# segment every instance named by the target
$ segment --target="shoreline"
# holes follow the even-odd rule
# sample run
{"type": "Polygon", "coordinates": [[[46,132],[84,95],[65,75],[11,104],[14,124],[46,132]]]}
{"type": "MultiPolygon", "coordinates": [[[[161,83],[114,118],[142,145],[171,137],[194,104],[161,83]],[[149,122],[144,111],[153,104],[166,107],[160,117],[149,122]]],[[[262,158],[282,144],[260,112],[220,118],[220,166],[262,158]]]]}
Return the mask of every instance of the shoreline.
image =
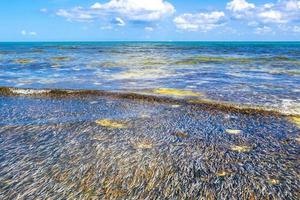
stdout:
{"type": "Polygon", "coordinates": [[[276,109],[268,107],[258,106],[252,106],[229,102],[223,101],[219,101],[203,98],[197,98],[193,97],[189,98],[177,98],[168,96],[158,95],[153,94],[146,92],[147,93],[127,92],[116,91],[94,90],[54,89],[47,88],[43,89],[26,88],[6,87],[0,87],[0,96],[21,96],[40,97],[63,98],[81,98],[87,96],[100,96],[109,97],[117,99],[127,99],[137,101],[143,101],[157,103],[176,104],[180,104],[184,105],[191,106],[196,109],[215,110],[223,111],[228,112],[236,112],[251,115],[255,114],[268,115],[280,117],[300,117],[300,114],[296,114],[286,113],[276,109]]]}

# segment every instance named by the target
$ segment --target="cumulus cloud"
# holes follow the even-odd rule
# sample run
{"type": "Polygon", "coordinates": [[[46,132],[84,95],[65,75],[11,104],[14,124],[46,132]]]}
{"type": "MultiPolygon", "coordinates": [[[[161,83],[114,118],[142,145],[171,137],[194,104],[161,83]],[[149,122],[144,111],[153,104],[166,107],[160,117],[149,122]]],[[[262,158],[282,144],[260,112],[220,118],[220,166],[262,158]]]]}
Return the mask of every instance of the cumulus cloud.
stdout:
{"type": "Polygon", "coordinates": [[[256,7],[253,3],[250,3],[245,0],[232,0],[231,2],[227,3],[226,9],[230,10],[234,12],[239,12],[252,9],[256,7]]]}
{"type": "Polygon", "coordinates": [[[36,36],[37,34],[37,33],[33,31],[29,31],[23,30],[21,31],[21,35],[25,36],[29,35],[27,36],[36,36]]]}
{"type": "Polygon", "coordinates": [[[145,27],[145,30],[150,32],[154,31],[154,28],[152,27],[145,27]]]}
{"type": "Polygon", "coordinates": [[[262,26],[264,27],[257,27],[254,32],[256,34],[260,34],[258,35],[264,34],[273,33],[273,32],[272,28],[267,26],[262,26]]]}
{"type": "Polygon", "coordinates": [[[258,14],[258,17],[263,21],[261,22],[268,23],[283,23],[287,22],[287,19],[284,18],[284,14],[280,11],[276,10],[265,10],[267,11],[263,11],[258,14]]]}
{"type": "Polygon", "coordinates": [[[177,28],[182,30],[191,31],[198,31],[206,32],[223,24],[223,19],[225,16],[224,12],[214,11],[215,12],[205,13],[200,13],[194,14],[188,13],[177,16],[174,20],[174,22],[177,28]]]}
{"type": "MultiPolygon", "coordinates": [[[[170,3],[166,1],[162,0],[111,0],[106,3],[95,3],[88,8],[78,7],[73,8],[69,9],[61,9],[56,12],[57,15],[64,17],[71,21],[93,21],[97,19],[102,19],[105,17],[111,17],[116,20],[115,16],[119,16],[119,19],[130,21],[151,22],[160,20],[165,17],[172,15],[175,11],[174,6],[170,3]]],[[[122,22],[118,24],[123,24],[122,22]]]]}
{"type": "Polygon", "coordinates": [[[111,22],[114,24],[118,26],[125,26],[126,24],[124,20],[121,18],[117,17],[111,22]]]}
{"type": "Polygon", "coordinates": [[[300,16],[300,0],[280,0],[275,3],[267,3],[259,6],[249,2],[245,0],[233,0],[227,4],[227,9],[231,12],[232,16],[238,19],[241,19],[249,21],[255,21],[263,25],[272,23],[275,24],[279,24],[288,23],[297,20],[299,20],[300,16]]]}

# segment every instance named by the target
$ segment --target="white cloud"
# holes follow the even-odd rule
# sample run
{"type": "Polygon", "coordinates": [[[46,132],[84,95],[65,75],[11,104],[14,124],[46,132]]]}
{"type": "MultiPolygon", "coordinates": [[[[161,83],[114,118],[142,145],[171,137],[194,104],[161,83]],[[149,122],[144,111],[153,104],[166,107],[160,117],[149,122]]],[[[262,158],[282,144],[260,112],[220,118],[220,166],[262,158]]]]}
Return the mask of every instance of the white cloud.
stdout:
{"type": "Polygon", "coordinates": [[[290,0],[285,2],[286,6],[285,4],[286,10],[290,11],[299,10],[300,10],[300,1],[298,0],[290,0]]]}
{"type": "Polygon", "coordinates": [[[65,10],[66,9],[61,9],[56,12],[57,15],[64,17],[71,21],[90,21],[98,19],[102,19],[105,17],[111,17],[115,19],[115,16],[119,16],[123,19],[130,21],[134,21],[149,22],[161,20],[163,18],[172,15],[175,11],[174,6],[170,3],[166,1],[162,0],[110,0],[109,2],[101,4],[97,2],[88,8],[76,7],[71,9],[65,10]]]}
{"type": "Polygon", "coordinates": [[[264,27],[257,27],[254,32],[256,34],[260,34],[258,35],[264,34],[273,33],[273,32],[272,28],[267,26],[262,26],[264,27]]]}
{"type": "Polygon", "coordinates": [[[87,12],[81,7],[75,7],[70,10],[59,9],[56,13],[57,16],[59,16],[67,18],[67,20],[72,21],[88,22],[93,20],[94,18],[91,13],[87,12]]]}
{"type": "Polygon", "coordinates": [[[284,23],[287,21],[284,18],[283,13],[277,10],[266,10],[268,11],[264,11],[258,14],[258,16],[262,21],[266,23],[270,22],[277,23],[284,23]]]}
{"type": "Polygon", "coordinates": [[[174,19],[174,22],[177,28],[182,30],[191,31],[198,31],[206,32],[221,25],[222,25],[222,20],[225,16],[224,12],[214,11],[215,12],[207,13],[199,13],[195,14],[187,13],[179,16],[174,19]]]}
{"type": "Polygon", "coordinates": [[[262,25],[271,23],[276,24],[288,23],[292,21],[299,20],[300,18],[300,0],[279,0],[275,3],[267,3],[260,6],[255,5],[244,0],[233,0],[227,4],[227,9],[231,11],[232,16],[236,18],[236,19],[240,19],[248,21],[255,21],[262,25]]]}
{"type": "Polygon", "coordinates": [[[47,13],[48,11],[48,9],[46,8],[41,8],[40,11],[44,13],[47,13]]]}
{"type": "Polygon", "coordinates": [[[37,33],[33,31],[29,31],[29,32],[25,30],[22,30],[21,33],[23,36],[29,35],[30,36],[36,36],[37,34],[37,33]]]}
{"type": "Polygon", "coordinates": [[[152,27],[145,27],[145,30],[150,32],[154,31],[154,28],[152,27]]]}
{"type": "Polygon", "coordinates": [[[234,12],[239,12],[255,8],[256,7],[255,4],[251,3],[249,3],[245,0],[232,0],[231,2],[227,3],[226,9],[230,10],[234,12]]]}
{"type": "Polygon", "coordinates": [[[113,21],[113,23],[119,26],[125,26],[126,24],[124,20],[122,18],[116,17],[113,21]]]}

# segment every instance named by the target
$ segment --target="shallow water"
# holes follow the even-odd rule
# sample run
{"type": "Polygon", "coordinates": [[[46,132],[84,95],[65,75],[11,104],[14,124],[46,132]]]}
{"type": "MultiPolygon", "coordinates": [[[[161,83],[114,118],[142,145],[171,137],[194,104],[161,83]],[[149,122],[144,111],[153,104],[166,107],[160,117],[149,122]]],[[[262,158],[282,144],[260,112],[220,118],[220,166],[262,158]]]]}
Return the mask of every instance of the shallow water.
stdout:
{"type": "Polygon", "coordinates": [[[299,128],[285,117],[264,113],[241,113],[186,104],[174,104],[94,95],[50,97],[48,96],[32,97],[22,96],[0,96],[0,199],[35,199],[39,198],[62,199],[222,199],[297,199],[299,190],[299,128]]]}
{"type": "Polygon", "coordinates": [[[0,43],[0,86],[31,88],[91,89],[114,91],[126,91],[143,92],[159,88],[172,88],[184,90],[190,90],[203,93],[207,99],[226,101],[241,104],[256,105],[278,109],[289,114],[300,114],[300,43],[295,42],[283,43],[246,43],[186,42],[105,42],[101,43],[0,43]]]}
{"type": "Polygon", "coordinates": [[[220,199],[247,200],[258,199],[299,199],[300,177],[300,72],[300,43],[153,43],[111,42],[109,43],[0,43],[0,199],[220,199]]]}

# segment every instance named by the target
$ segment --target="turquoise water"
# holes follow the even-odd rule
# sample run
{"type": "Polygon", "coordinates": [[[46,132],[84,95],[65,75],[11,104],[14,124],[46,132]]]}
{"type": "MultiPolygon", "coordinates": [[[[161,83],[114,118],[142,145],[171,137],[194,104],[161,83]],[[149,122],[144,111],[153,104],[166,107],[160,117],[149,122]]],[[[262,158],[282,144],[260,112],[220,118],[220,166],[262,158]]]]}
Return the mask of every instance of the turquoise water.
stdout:
{"type": "Polygon", "coordinates": [[[190,90],[203,93],[206,99],[225,101],[241,104],[256,105],[275,108],[290,114],[300,114],[300,42],[167,42],[70,42],[68,43],[0,43],[0,86],[7,86],[23,88],[50,88],[73,89],[93,89],[97,90],[147,92],[157,88],[174,88],[184,90],[190,90]]]}

